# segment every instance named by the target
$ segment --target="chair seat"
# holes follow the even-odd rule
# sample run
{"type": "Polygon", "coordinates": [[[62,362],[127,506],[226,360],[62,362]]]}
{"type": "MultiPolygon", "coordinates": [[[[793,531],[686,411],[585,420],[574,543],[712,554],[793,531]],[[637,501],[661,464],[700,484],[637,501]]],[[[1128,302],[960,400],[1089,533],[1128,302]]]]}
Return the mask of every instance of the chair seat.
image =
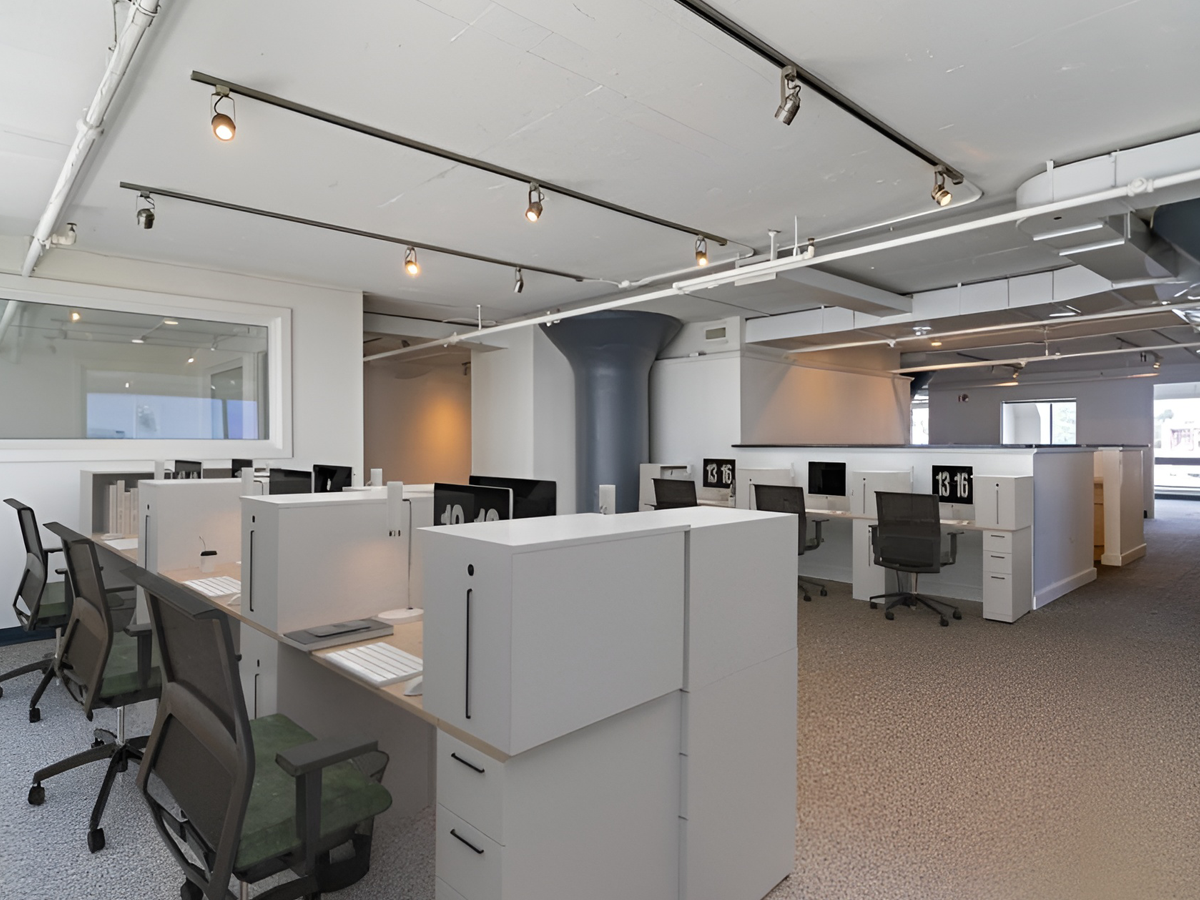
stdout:
{"type": "Polygon", "coordinates": [[[69,610],[65,592],[65,582],[48,582],[44,588],[39,606],[37,619],[30,621],[28,630],[63,627],[67,624],[69,617],[69,610]]]}
{"type": "Polygon", "coordinates": [[[138,672],[137,639],[121,632],[116,632],[113,636],[113,642],[105,668],[98,698],[103,704],[110,705],[112,700],[145,691],[149,697],[157,696],[161,690],[161,673],[156,665],[150,671],[149,683],[145,688],[139,687],[138,672]]]}
{"type": "MultiPolygon", "coordinates": [[[[277,714],[251,720],[250,725],[255,753],[255,775],[237,854],[235,870],[243,871],[262,861],[280,857],[300,848],[295,819],[296,781],[276,764],[276,755],[281,751],[316,740],[312,735],[283,715],[277,714]]],[[[387,790],[361,773],[350,761],[327,767],[322,773],[321,836],[327,839],[344,832],[388,809],[391,804],[391,796],[387,790]]]]}

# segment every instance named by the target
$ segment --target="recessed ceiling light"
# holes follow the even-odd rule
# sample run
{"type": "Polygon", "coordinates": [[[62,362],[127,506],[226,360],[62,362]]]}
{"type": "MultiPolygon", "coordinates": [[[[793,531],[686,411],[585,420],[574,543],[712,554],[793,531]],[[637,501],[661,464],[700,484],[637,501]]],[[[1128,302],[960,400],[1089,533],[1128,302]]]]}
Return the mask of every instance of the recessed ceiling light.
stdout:
{"type": "Polygon", "coordinates": [[[144,339],[142,338],[134,338],[131,342],[135,344],[142,344],[144,343],[144,339]]]}
{"type": "Polygon", "coordinates": [[[187,360],[187,364],[191,364],[195,362],[195,357],[190,357],[187,360]]]}
{"type": "Polygon", "coordinates": [[[934,347],[941,347],[943,343],[942,341],[938,340],[933,340],[935,341],[931,341],[931,346],[934,347]]]}
{"type": "Polygon", "coordinates": [[[70,316],[70,320],[73,322],[78,322],[81,318],[81,314],[77,311],[71,311],[70,316]]]}

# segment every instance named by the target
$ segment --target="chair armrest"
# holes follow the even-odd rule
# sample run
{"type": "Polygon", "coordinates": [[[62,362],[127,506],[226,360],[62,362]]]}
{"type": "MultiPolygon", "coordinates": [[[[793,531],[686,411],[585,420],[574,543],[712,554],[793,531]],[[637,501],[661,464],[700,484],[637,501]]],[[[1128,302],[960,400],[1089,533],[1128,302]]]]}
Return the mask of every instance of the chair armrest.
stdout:
{"type": "Polygon", "coordinates": [[[137,664],[138,686],[143,689],[149,686],[149,682],[152,665],[152,631],[150,623],[128,623],[123,630],[126,635],[137,639],[137,664]]]}
{"type": "Polygon", "coordinates": [[[59,575],[66,576],[67,572],[66,568],[55,568],[54,572],[59,575]]]}
{"type": "Polygon", "coordinates": [[[957,555],[957,539],[960,534],[966,533],[962,531],[953,531],[948,533],[950,540],[950,550],[948,556],[943,557],[941,561],[941,565],[951,565],[955,563],[957,555]]]}
{"type": "Polygon", "coordinates": [[[353,736],[317,740],[281,751],[276,756],[276,762],[290,777],[300,777],[329,766],[377,750],[377,741],[353,736]]]}
{"type": "Polygon", "coordinates": [[[64,549],[60,546],[58,547],[43,547],[43,549],[46,554],[55,553],[62,553],[64,549]]]}

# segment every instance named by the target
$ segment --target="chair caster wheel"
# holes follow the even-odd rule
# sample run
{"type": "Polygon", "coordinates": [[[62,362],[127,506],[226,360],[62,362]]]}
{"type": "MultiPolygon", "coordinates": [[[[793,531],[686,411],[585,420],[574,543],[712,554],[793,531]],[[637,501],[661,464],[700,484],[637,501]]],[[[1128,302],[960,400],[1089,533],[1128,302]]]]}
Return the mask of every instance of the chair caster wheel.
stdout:
{"type": "Polygon", "coordinates": [[[87,844],[90,852],[95,853],[105,848],[105,837],[103,829],[98,828],[94,830],[89,831],[87,837],[87,844]]]}
{"type": "Polygon", "coordinates": [[[30,805],[39,806],[44,803],[45,795],[45,790],[39,783],[30,788],[27,799],[30,805]]]}
{"type": "Polygon", "coordinates": [[[180,894],[181,900],[203,900],[203,892],[198,886],[187,880],[182,886],[180,890],[180,894]]]}
{"type": "Polygon", "coordinates": [[[869,608],[872,609],[877,609],[879,605],[875,602],[871,601],[870,603],[869,601],[869,608]]]}
{"type": "Polygon", "coordinates": [[[954,619],[958,620],[962,620],[962,613],[958,610],[954,610],[952,615],[954,619]]]}
{"type": "Polygon", "coordinates": [[[116,771],[122,773],[126,772],[128,769],[128,759],[123,758],[116,764],[116,771]]]}
{"type": "Polygon", "coordinates": [[[0,687],[0,697],[4,696],[3,695],[3,689],[4,688],[0,687]]]}
{"type": "Polygon", "coordinates": [[[810,595],[805,594],[802,599],[806,602],[811,602],[812,599],[810,595]]]}
{"type": "Polygon", "coordinates": [[[30,723],[35,723],[41,720],[41,713],[39,708],[34,707],[29,709],[28,717],[30,723]]]}
{"type": "Polygon", "coordinates": [[[95,738],[91,745],[93,748],[97,748],[103,746],[105,742],[99,738],[95,738]]]}
{"type": "Polygon", "coordinates": [[[890,611],[885,611],[885,618],[890,621],[890,620],[894,620],[894,612],[890,611]]]}
{"type": "Polygon", "coordinates": [[[828,593],[826,589],[821,589],[820,592],[820,596],[824,596],[823,597],[828,595],[828,593]]]}
{"type": "Polygon", "coordinates": [[[943,617],[940,620],[939,624],[943,627],[947,627],[949,623],[947,619],[943,617]]]}

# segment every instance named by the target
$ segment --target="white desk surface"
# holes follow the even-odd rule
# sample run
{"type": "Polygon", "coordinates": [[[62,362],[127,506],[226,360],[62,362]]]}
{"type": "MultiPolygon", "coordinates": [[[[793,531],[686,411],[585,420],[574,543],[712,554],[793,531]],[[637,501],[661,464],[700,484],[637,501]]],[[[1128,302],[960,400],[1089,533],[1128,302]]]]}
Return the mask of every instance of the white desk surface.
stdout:
{"type": "MultiPolygon", "coordinates": [[[[821,518],[833,518],[851,520],[857,519],[862,520],[877,521],[878,517],[854,513],[849,511],[806,508],[806,517],[810,519],[821,518]]],[[[972,531],[1008,531],[1012,529],[1004,529],[992,526],[985,526],[979,525],[973,520],[951,519],[941,519],[940,524],[944,527],[959,528],[972,531]]]]}

